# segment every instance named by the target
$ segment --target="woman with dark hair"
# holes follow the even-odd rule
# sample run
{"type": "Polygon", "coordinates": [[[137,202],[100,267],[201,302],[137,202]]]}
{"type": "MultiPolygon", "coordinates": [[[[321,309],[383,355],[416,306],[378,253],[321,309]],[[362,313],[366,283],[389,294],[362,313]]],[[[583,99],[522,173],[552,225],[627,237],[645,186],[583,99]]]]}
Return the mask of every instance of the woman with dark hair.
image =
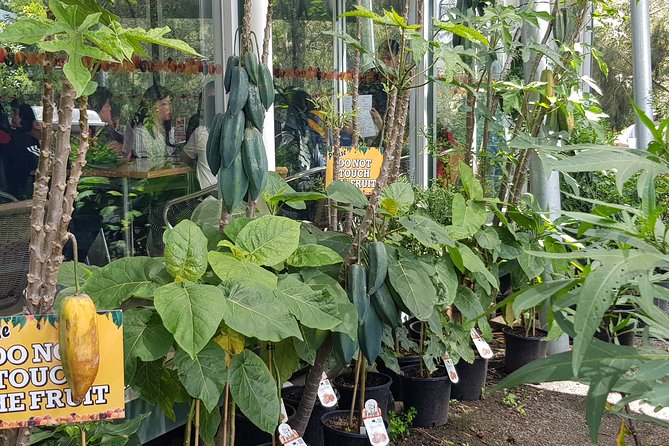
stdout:
{"type": "Polygon", "coordinates": [[[40,151],[40,144],[39,140],[41,128],[40,124],[37,122],[32,108],[26,104],[17,104],[13,109],[13,113],[11,121],[14,130],[11,136],[11,142],[3,146],[0,155],[4,169],[4,174],[7,192],[19,199],[26,199],[30,194],[30,181],[33,177],[33,173],[37,168],[40,151]]]}
{"type": "Polygon", "coordinates": [[[124,154],[142,158],[162,157],[174,154],[176,150],[174,143],[174,130],[171,125],[172,111],[172,94],[166,89],[157,84],[153,84],[144,94],[138,110],[132,120],[131,124],[127,126],[124,138],[123,150],[124,154]]]}
{"type": "Polygon", "coordinates": [[[203,94],[204,100],[201,100],[198,106],[198,112],[189,119],[186,135],[186,143],[183,149],[184,154],[197,163],[196,170],[199,183],[202,189],[217,184],[217,178],[212,173],[206,159],[206,145],[215,109],[215,95],[214,82],[210,82],[205,86],[203,94]],[[201,111],[204,104],[204,113],[201,111]]]}
{"type": "Polygon", "coordinates": [[[123,135],[116,131],[115,126],[115,121],[113,117],[113,112],[112,101],[113,95],[109,89],[100,85],[93,94],[89,97],[88,101],[89,109],[96,111],[105,125],[94,136],[99,138],[102,137],[104,142],[110,146],[114,150],[118,153],[122,153],[124,139],[123,135]]]}

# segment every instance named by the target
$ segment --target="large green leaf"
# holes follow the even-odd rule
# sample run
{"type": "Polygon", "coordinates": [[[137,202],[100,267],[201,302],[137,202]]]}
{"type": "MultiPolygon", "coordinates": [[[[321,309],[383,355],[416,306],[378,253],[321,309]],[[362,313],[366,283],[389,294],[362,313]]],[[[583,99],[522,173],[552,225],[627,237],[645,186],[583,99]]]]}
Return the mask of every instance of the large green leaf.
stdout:
{"type": "Polygon", "coordinates": [[[592,444],[598,444],[599,429],[607,401],[608,396],[619,377],[616,375],[604,375],[595,377],[591,379],[586,402],[586,419],[589,429],[590,437],[592,444]]]}
{"type": "Polygon", "coordinates": [[[205,347],[217,330],[227,309],[225,297],[221,290],[215,286],[191,283],[187,281],[168,284],[156,290],[154,300],[155,306],[163,321],[165,326],[174,336],[180,347],[189,354],[192,358],[205,347]]]}
{"type": "Polygon", "coordinates": [[[490,270],[479,256],[466,245],[458,243],[457,248],[460,254],[464,268],[469,271],[482,274],[494,289],[499,289],[499,280],[490,270]]]}
{"type": "MultiPolygon", "coordinates": [[[[58,285],[65,287],[75,286],[75,273],[74,262],[67,261],[62,263],[58,271],[58,285]]],[[[93,272],[100,268],[96,266],[77,263],[76,274],[80,282],[80,286],[84,284],[86,280],[92,276],[93,272]]]]}
{"type": "Polygon", "coordinates": [[[405,252],[399,253],[394,249],[388,247],[389,262],[388,267],[388,276],[393,287],[413,316],[423,320],[429,318],[432,313],[434,304],[437,300],[437,292],[430,278],[435,272],[433,267],[421,261],[405,252]]]}
{"type": "Polygon", "coordinates": [[[306,244],[298,247],[295,251],[287,260],[287,264],[296,267],[314,267],[341,263],[343,259],[337,252],[328,247],[317,244],[306,244]]]}
{"type": "Polygon", "coordinates": [[[275,287],[277,283],[277,276],[273,273],[255,264],[242,260],[241,261],[228,254],[219,252],[211,251],[208,256],[209,262],[214,272],[222,281],[231,280],[246,280],[263,285],[271,289],[275,287]]]}
{"type": "Polygon", "coordinates": [[[454,240],[460,240],[474,235],[486,222],[488,215],[484,205],[481,203],[470,200],[466,201],[461,194],[454,194],[452,202],[452,224],[446,227],[449,234],[454,240]]]}
{"type": "Polygon", "coordinates": [[[0,41],[4,43],[22,43],[28,45],[32,45],[44,40],[48,36],[50,36],[62,30],[62,28],[53,22],[42,18],[26,17],[22,17],[16,21],[7,25],[0,34],[0,41]]]}
{"type": "Polygon", "coordinates": [[[409,211],[415,200],[415,196],[411,185],[407,183],[392,183],[384,188],[381,192],[380,197],[380,202],[384,208],[383,203],[385,200],[389,200],[393,203],[393,207],[397,210],[394,212],[389,212],[393,215],[404,215],[409,211]]]}
{"type": "Polygon", "coordinates": [[[193,398],[200,399],[209,412],[218,407],[218,403],[223,392],[227,381],[226,353],[219,345],[212,341],[193,358],[187,353],[181,349],[177,349],[174,359],[174,365],[178,372],[179,378],[184,387],[193,398]]]}
{"type": "Polygon", "coordinates": [[[207,446],[212,446],[214,443],[216,435],[220,427],[221,421],[221,416],[220,409],[217,405],[211,412],[202,411],[201,415],[200,430],[200,437],[207,446]]]}
{"type": "Polygon", "coordinates": [[[135,358],[148,362],[156,360],[166,355],[172,346],[173,338],[172,336],[163,325],[162,321],[157,313],[147,308],[134,308],[124,312],[123,331],[123,343],[124,357],[126,362],[135,358]]]}
{"type": "Polygon", "coordinates": [[[561,279],[563,280],[558,280],[541,283],[519,292],[512,298],[512,303],[513,314],[518,319],[521,313],[528,309],[536,307],[552,297],[552,296],[575,283],[576,279],[561,279]]]}
{"type": "Polygon", "coordinates": [[[426,216],[420,215],[409,215],[399,218],[400,224],[416,238],[420,243],[429,248],[436,248],[440,245],[456,246],[445,227],[426,216]]]}
{"type": "Polygon", "coordinates": [[[358,208],[366,208],[368,204],[368,200],[364,193],[350,182],[346,181],[334,181],[327,187],[327,194],[329,199],[345,204],[350,204],[358,208]]]}
{"type": "Polygon", "coordinates": [[[479,200],[483,198],[483,189],[479,181],[475,176],[473,171],[471,167],[461,161],[459,164],[459,170],[460,178],[462,182],[464,188],[469,198],[475,200],[479,200]]]}
{"type": "Polygon", "coordinates": [[[447,258],[437,258],[434,265],[435,267],[437,281],[441,284],[443,293],[440,293],[439,305],[446,306],[450,305],[454,300],[456,296],[458,285],[458,277],[454,269],[452,262],[447,258]]]}
{"type": "Polygon", "coordinates": [[[229,310],[225,316],[225,323],[234,330],[248,337],[254,337],[260,340],[275,342],[291,337],[302,338],[294,316],[288,310],[274,295],[271,290],[261,285],[234,280],[221,283],[220,287],[226,296],[229,310]]]}
{"type": "Polygon", "coordinates": [[[115,261],[96,271],[86,282],[82,288],[83,292],[88,293],[95,303],[97,310],[105,310],[118,308],[122,302],[132,297],[147,299],[152,298],[156,288],[173,280],[167,272],[164,265],[160,259],[147,257],[126,257],[115,261]]]}
{"type": "Polygon", "coordinates": [[[294,275],[284,275],[279,278],[278,285],[274,293],[277,298],[298,320],[301,324],[311,328],[326,330],[331,329],[341,323],[337,303],[327,292],[319,291],[315,291],[307,284],[301,281],[294,275]]]}
{"type": "Polygon", "coordinates": [[[196,281],[202,277],[206,271],[207,267],[207,239],[200,228],[194,223],[188,220],[183,220],[172,229],[166,230],[163,237],[165,248],[165,262],[167,271],[174,277],[191,281],[196,281]]]}
{"type": "Polygon", "coordinates": [[[478,297],[470,288],[460,285],[458,289],[454,304],[464,317],[471,321],[482,315],[484,311],[480,301],[479,301],[478,297]]]}
{"type": "Polygon", "coordinates": [[[236,238],[239,233],[247,224],[253,220],[253,219],[246,217],[236,217],[225,227],[224,232],[227,237],[234,243],[236,242],[236,238]]]}
{"type": "Polygon", "coordinates": [[[277,385],[266,365],[258,356],[247,350],[233,357],[229,370],[229,379],[232,398],[245,416],[263,431],[270,433],[274,432],[278,424],[280,412],[280,404],[277,392],[277,385]]]}
{"type": "Polygon", "coordinates": [[[139,362],[136,371],[130,384],[132,388],[141,398],[149,403],[158,405],[169,419],[175,420],[174,404],[178,402],[184,402],[190,398],[178,378],[176,370],[167,369],[163,365],[163,360],[149,362],[139,362]]]}
{"type": "Polygon", "coordinates": [[[236,244],[239,248],[248,253],[246,259],[255,264],[269,266],[276,265],[286,260],[298,248],[300,235],[300,222],[283,217],[271,216],[264,216],[247,224],[238,234],[236,244]]]}

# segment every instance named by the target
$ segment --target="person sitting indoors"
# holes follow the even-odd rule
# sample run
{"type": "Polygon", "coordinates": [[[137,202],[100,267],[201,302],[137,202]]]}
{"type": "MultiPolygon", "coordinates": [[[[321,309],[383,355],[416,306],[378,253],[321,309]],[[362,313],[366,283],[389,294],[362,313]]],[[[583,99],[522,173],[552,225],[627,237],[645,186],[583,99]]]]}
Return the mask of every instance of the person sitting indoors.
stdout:
{"type": "Polygon", "coordinates": [[[89,97],[88,101],[89,109],[96,111],[99,116],[101,121],[105,123],[105,126],[97,130],[93,137],[103,138],[103,142],[120,155],[123,151],[124,136],[116,130],[115,121],[113,117],[112,99],[113,95],[108,88],[99,85],[95,92],[89,97]]]}
{"type": "Polygon", "coordinates": [[[213,120],[215,106],[214,102],[215,96],[214,82],[209,82],[205,88],[205,122],[203,122],[201,108],[202,107],[198,107],[198,112],[189,119],[186,135],[186,143],[183,149],[184,154],[197,163],[196,171],[198,180],[201,188],[204,189],[210,186],[217,184],[217,178],[212,174],[206,158],[206,146],[208,137],[211,130],[211,124],[213,120]]]}
{"type": "Polygon", "coordinates": [[[36,120],[33,110],[29,105],[20,103],[13,107],[11,122],[13,130],[10,143],[3,146],[0,152],[1,163],[4,167],[4,174],[7,192],[19,200],[28,198],[31,194],[31,182],[34,172],[37,168],[40,154],[40,148],[41,124],[36,120]]]}
{"type": "Polygon", "coordinates": [[[127,156],[133,156],[141,158],[157,158],[175,154],[176,150],[174,142],[174,130],[171,125],[172,111],[172,94],[166,89],[157,84],[153,84],[144,94],[138,110],[132,120],[131,124],[126,127],[123,146],[123,153],[127,156]]]}

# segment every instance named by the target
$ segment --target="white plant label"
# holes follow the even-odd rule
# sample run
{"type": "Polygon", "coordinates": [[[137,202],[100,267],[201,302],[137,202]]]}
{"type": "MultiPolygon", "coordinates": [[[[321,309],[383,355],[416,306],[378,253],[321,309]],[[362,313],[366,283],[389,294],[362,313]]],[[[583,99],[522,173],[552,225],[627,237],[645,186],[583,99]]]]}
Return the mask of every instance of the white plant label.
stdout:
{"type": "Polygon", "coordinates": [[[320,381],[317,394],[319,399],[322,406],[327,408],[334,407],[337,403],[337,398],[333,388],[330,382],[325,373],[323,373],[321,381],[320,381]]]}
{"type": "Polygon", "coordinates": [[[489,359],[493,357],[493,353],[492,350],[487,342],[483,340],[474,327],[470,331],[471,337],[480,356],[485,359],[489,359]]]}
{"type": "Polygon", "coordinates": [[[288,421],[288,417],[284,402],[282,398],[281,399],[281,415],[280,422],[283,423],[287,422],[288,421]]]}
{"type": "Polygon", "coordinates": [[[447,352],[442,358],[448,374],[448,376],[452,383],[457,384],[459,381],[459,377],[453,361],[447,352]]]}
{"type": "Polygon", "coordinates": [[[293,429],[286,423],[281,423],[278,428],[279,435],[279,439],[282,445],[291,446],[306,446],[306,444],[297,431],[293,429]]]}
{"type": "Polygon", "coordinates": [[[365,407],[362,413],[363,421],[367,435],[371,444],[374,446],[385,446],[389,444],[389,437],[382,417],[382,413],[375,399],[370,399],[365,402],[365,407]]]}

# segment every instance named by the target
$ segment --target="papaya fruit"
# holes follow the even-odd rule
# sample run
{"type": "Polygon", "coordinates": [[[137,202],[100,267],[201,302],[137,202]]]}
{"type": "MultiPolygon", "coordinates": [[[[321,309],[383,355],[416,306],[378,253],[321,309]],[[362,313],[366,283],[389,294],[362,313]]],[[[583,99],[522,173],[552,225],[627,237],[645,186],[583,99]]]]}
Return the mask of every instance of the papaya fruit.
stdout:
{"type": "Polygon", "coordinates": [[[359,346],[364,356],[366,357],[370,364],[374,364],[381,351],[382,346],[383,328],[383,324],[375,311],[369,310],[367,313],[363,324],[358,327],[359,346]]]}
{"type": "Polygon", "coordinates": [[[247,73],[243,67],[236,66],[232,68],[231,82],[228,100],[228,109],[232,115],[236,115],[241,112],[248,98],[248,92],[249,82],[247,73]]]}
{"type": "Polygon", "coordinates": [[[256,85],[250,84],[247,101],[244,107],[244,111],[247,118],[255,127],[262,132],[264,123],[265,113],[264,107],[261,100],[259,90],[256,85]]]}
{"type": "Polygon", "coordinates": [[[244,202],[249,186],[249,181],[244,171],[241,153],[240,151],[231,164],[227,167],[221,167],[219,177],[219,187],[220,197],[222,197],[228,211],[232,213],[240,204],[244,202]]]}
{"type": "Polygon", "coordinates": [[[387,275],[388,263],[388,258],[386,248],[384,243],[379,241],[375,241],[367,244],[366,249],[368,260],[368,270],[369,268],[367,287],[368,285],[368,293],[371,295],[376,292],[383,283],[387,275]]]}
{"type": "Polygon", "coordinates": [[[235,56],[236,55],[232,55],[227,58],[225,69],[224,78],[224,86],[226,93],[230,92],[232,76],[232,68],[239,66],[239,57],[235,56]]]}
{"type": "Polygon", "coordinates": [[[269,69],[266,65],[260,64],[259,69],[259,80],[258,84],[261,100],[266,110],[273,104],[275,98],[274,83],[272,74],[269,69]]]}
{"type": "Polygon", "coordinates": [[[221,113],[217,113],[213,119],[211,128],[206,145],[206,160],[213,175],[217,174],[222,163],[220,148],[220,140],[224,115],[221,113]]]}
{"type": "Polygon", "coordinates": [[[89,296],[85,294],[78,294],[64,298],[59,311],[59,348],[64,375],[72,393],[72,398],[76,404],[82,403],[88,391],[97,377],[100,359],[99,348],[99,337],[97,323],[97,315],[95,305],[89,296]]]}
{"type": "Polygon", "coordinates": [[[222,168],[228,168],[240,153],[244,135],[245,116],[242,110],[236,114],[232,114],[229,108],[222,122],[222,129],[219,148],[222,161],[222,168]]]}
{"type": "Polygon", "coordinates": [[[391,327],[395,328],[401,326],[401,316],[397,308],[386,284],[382,283],[381,285],[371,297],[371,301],[372,307],[382,321],[391,327]]]}
{"type": "Polygon", "coordinates": [[[264,189],[268,178],[268,161],[261,133],[257,128],[250,126],[244,130],[244,137],[242,145],[242,158],[244,170],[249,181],[249,193],[252,200],[256,201],[264,189]]]}
{"type": "Polygon", "coordinates": [[[369,308],[369,299],[367,293],[366,268],[362,264],[356,263],[351,265],[349,269],[348,282],[349,297],[351,302],[355,305],[358,313],[358,319],[359,325],[363,323],[366,317],[366,314],[369,308]]]}
{"type": "Polygon", "coordinates": [[[254,84],[258,85],[259,75],[259,62],[258,58],[256,54],[250,51],[249,51],[243,55],[243,61],[244,67],[249,77],[249,80],[254,84]]]}
{"type": "Polygon", "coordinates": [[[344,364],[348,364],[354,356],[357,350],[358,346],[349,336],[343,333],[337,332],[333,332],[332,335],[333,345],[333,349],[335,352],[335,354],[341,358],[344,364]]]}

